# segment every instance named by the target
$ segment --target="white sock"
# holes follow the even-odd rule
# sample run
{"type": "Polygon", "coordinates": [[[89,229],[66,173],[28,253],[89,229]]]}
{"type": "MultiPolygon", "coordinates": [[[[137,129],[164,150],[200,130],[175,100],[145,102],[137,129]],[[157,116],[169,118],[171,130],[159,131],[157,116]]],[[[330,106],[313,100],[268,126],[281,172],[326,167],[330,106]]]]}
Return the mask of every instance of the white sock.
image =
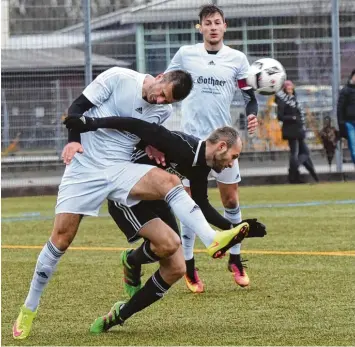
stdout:
{"type": "Polygon", "coordinates": [[[241,253],[241,243],[239,243],[230,248],[230,254],[240,255],[241,253]]]}
{"type": "MultiPolygon", "coordinates": [[[[224,217],[234,224],[240,223],[242,221],[242,217],[240,207],[238,206],[235,208],[225,208],[224,211],[224,217]]],[[[230,250],[230,254],[240,254],[241,252],[241,243],[234,245],[230,250]]]]}
{"type": "Polygon", "coordinates": [[[60,258],[64,253],[56,248],[50,239],[43,248],[39,255],[28,295],[25,301],[25,306],[29,309],[34,312],[38,307],[41,296],[46,285],[49,281],[55,269],[60,258]]]}
{"type": "Polygon", "coordinates": [[[180,223],[181,235],[183,250],[184,257],[186,261],[192,259],[194,254],[193,253],[194,246],[196,234],[193,230],[180,223]]]}
{"type": "Polygon", "coordinates": [[[170,190],[165,197],[165,200],[171,208],[179,220],[185,225],[194,231],[201,240],[207,248],[213,241],[216,234],[216,231],[212,229],[206,220],[200,208],[192,199],[184,189],[182,185],[178,185],[170,190]]]}

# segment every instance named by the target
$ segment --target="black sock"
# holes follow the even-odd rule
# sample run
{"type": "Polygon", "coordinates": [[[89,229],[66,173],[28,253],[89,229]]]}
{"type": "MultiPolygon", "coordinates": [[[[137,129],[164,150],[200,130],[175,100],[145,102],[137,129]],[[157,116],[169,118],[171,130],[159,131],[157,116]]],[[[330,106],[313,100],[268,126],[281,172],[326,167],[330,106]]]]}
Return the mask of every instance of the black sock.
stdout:
{"type": "Polygon", "coordinates": [[[232,254],[230,253],[229,259],[229,263],[232,264],[232,263],[235,264],[236,264],[236,263],[241,261],[241,258],[240,254],[232,254]]]}
{"type": "Polygon", "coordinates": [[[145,285],[126,303],[121,307],[119,315],[124,321],[134,314],[142,310],[162,298],[167,291],[170,287],[163,279],[160,274],[159,270],[154,273],[152,277],[148,279],[145,285]]]}
{"type": "Polygon", "coordinates": [[[194,279],[194,277],[195,263],[194,256],[192,259],[188,260],[185,261],[186,265],[186,272],[187,276],[191,279],[194,279]]]}
{"type": "Polygon", "coordinates": [[[149,240],[145,240],[140,247],[129,253],[127,257],[127,261],[129,265],[137,267],[143,264],[153,263],[159,261],[160,257],[155,254],[151,249],[150,246],[150,242],[149,240]]]}

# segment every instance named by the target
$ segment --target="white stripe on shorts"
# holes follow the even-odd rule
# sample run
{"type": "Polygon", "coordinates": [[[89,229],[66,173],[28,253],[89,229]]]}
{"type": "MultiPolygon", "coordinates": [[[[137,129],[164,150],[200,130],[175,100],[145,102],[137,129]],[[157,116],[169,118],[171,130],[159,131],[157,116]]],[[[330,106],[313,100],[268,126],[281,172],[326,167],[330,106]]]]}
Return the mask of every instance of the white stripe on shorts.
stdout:
{"type": "Polygon", "coordinates": [[[116,201],[114,201],[115,206],[122,211],[126,219],[127,220],[128,220],[136,231],[138,231],[140,230],[142,226],[130,208],[126,206],[120,204],[116,201]]]}

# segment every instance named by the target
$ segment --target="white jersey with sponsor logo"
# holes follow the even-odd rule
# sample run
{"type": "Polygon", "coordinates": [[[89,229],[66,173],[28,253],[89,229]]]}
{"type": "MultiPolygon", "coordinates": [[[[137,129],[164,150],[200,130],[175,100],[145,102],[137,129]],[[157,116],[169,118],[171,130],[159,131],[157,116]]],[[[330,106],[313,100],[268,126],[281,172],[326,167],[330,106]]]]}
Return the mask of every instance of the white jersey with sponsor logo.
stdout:
{"type": "MultiPolygon", "coordinates": [[[[96,106],[85,113],[85,116],[99,118],[117,116],[138,118],[148,122],[160,124],[164,122],[172,113],[172,105],[156,105],[150,104],[142,98],[142,89],[144,80],[146,75],[125,68],[113,67],[100,74],[94,81],[87,86],[83,92],[84,96],[96,106]]],[[[79,161],[84,167],[103,168],[115,165],[116,163],[124,161],[130,161],[133,150],[140,139],[136,136],[130,133],[109,129],[99,129],[95,132],[88,132],[81,135],[81,140],[84,150],[84,154],[75,154],[75,159],[79,161]]]]}
{"type": "Polygon", "coordinates": [[[202,42],[196,45],[182,46],[174,56],[167,70],[168,71],[180,69],[188,71],[192,76],[194,81],[194,85],[190,94],[182,103],[182,131],[204,139],[215,129],[222,126],[231,125],[230,106],[236,89],[237,81],[246,78],[249,67],[248,61],[244,53],[224,45],[217,54],[208,54],[202,42]]]}

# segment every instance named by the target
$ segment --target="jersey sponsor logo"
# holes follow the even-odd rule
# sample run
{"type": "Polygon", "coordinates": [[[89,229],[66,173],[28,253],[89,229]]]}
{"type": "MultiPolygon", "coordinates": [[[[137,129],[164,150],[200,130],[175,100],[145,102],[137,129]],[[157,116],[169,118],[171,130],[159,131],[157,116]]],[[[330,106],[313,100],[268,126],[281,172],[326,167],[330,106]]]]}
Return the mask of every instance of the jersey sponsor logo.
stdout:
{"type": "Polygon", "coordinates": [[[138,107],[140,108],[135,109],[135,111],[141,114],[142,114],[143,110],[142,107],[138,107]]]}
{"type": "Polygon", "coordinates": [[[209,62],[208,65],[215,66],[216,65],[214,61],[213,60],[209,62]]]}
{"type": "Polygon", "coordinates": [[[200,75],[197,79],[197,83],[200,84],[206,84],[214,86],[219,86],[224,87],[226,83],[226,81],[224,80],[219,80],[212,77],[208,77],[208,78],[201,76],[200,75]]]}

